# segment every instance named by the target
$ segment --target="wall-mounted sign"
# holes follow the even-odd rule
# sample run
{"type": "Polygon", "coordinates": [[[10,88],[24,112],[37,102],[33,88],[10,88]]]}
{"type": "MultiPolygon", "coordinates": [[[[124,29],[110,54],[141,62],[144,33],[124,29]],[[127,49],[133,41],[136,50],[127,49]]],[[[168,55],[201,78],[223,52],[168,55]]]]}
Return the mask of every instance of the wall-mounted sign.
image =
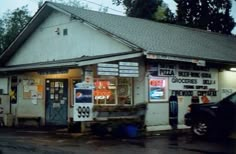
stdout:
{"type": "Polygon", "coordinates": [[[162,64],[154,63],[148,63],[147,66],[147,70],[149,73],[149,75],[154,76],[175,76],[176,74],[176,65],[167,63],[162,64]]]}
{"type": "Polygon", "coordinates": [[[158,76],[158,64],[156,63],[148,63],[147,66],[147,71],[148,71],[150,76],[158,76]]]}
{"type": "Polygon", "coordinates": [[[198,66],[205,66],[206,61],[204,60],[190,59],[186,58],[178,57],[163,55],[159,55],[147,53],[146,56],[147,59],[158,59],[167,60],[178,61],[187,62],[194,63],[198,66]]]}
{"type": "Polygon", "coordinates": [[[38,71],[38,74],[43,75],[56,74],[67,74],[68,73],[68,69],[57,69],[55,70],[46,70],[38,71]]]}
{"type": "Polygon", "coordinates": [[[97,74],[100,75],[116,76],[127,77],[138,77],[139,75],[139,67],[138,63],[132,62],[119,62],[119,64],[115,64],[101,63],[97,65],[97,74]]]}
{"type": "Polygon", "coordinates": [[[172,64],[159,64],[159,68],[158,66],[159,71],[157,72],[159,72],[159,76],[172,76],[176,75],[176,66],[172,64]]]}
{"type": "Polygon", "coordinates": [[[74,111],[73,109],[74,114],[73,115],[74,121],[89,121],[93,120],[92,110],[93,106],[93,84],[83,83],[78,83],[77,85],[76,83],[76,87],[74,90],[74,111]]]}
{"type": "Polygon", "coordinates": [[[118,64],[113,64],[103,63],[99,63],[97,66],[97,74],[100,75],[105,75],[114,76],[118,76],[118,64]]]}
{"type": "Polygon", "coordinates": [[[169,77],[169,89],[171,90],[192,91],[190,90],[205,91],[214,91],[218,90],[218,71],[215,69],[211,69],[204,67],[196,67],[198,66],[193,67],[185,65],[178,65],[178,67],[176,71],[176,75],[171,77],[169,77]]]}
{"type": "Polygon", "coordinates": [[[166,101],[168,100],[168,96],[167,91],[168,91],[167,82],[167,78],[151,77],[150,76],[149,83],[149,101],[152,102],[162,101],[166,101]]]}
{"type": "Polygon", "coordinates": [[[135,62],[119,62],[119,76],[124,77],[139,77],[139,64],[135,62]]]}

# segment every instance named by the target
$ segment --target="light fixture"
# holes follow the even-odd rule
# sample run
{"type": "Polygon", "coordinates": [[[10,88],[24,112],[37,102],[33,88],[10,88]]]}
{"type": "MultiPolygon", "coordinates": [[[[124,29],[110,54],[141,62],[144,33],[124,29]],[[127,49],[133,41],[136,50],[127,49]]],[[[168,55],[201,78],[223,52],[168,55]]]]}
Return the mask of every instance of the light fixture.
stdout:
{"type": "Polygon", "coordinates": [[[233,67],[229,69],[231,70],[229,71],[236,71],[236,68],[235,67],[233,67]]]}

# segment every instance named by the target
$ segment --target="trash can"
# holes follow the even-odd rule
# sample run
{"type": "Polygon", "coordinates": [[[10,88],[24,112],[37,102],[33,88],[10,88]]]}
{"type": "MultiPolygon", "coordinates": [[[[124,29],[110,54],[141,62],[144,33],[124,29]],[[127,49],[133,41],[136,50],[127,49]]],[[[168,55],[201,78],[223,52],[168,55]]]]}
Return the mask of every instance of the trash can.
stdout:
{"type": "Polygon", "coordinates": [[[127,137],[132,138],[136,138],[138,135],[138,127],[135,125],[127,125],[126,127],[126,131],[127,137]]]}

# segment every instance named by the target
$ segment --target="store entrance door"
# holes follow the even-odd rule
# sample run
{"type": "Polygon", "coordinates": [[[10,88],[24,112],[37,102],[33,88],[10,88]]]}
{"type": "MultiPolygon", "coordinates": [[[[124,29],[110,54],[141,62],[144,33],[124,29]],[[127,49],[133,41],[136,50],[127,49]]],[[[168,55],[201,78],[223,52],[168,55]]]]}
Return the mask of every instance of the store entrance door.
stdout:
{"type": "Polygon", "coordinates": [[[66,79],[46,79],[45,83],[46,91],[46,121],[45,121],[47,126],[53,125],[54,126],[63,126],[67,125],[68,101],[68,80],[66,79]]]}

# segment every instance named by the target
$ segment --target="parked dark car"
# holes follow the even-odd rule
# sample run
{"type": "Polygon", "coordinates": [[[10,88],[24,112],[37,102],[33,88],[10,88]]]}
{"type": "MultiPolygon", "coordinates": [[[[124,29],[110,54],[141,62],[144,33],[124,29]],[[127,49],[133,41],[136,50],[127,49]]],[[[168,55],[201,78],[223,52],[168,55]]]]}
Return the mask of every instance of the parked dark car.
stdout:
{"type": "Polygon", "coordinates": [[[236,114],[236,93],[233,93],[219,102],[215,102],[204,104],[193,104],[189,105],[189,107],[188,111],[185,115],[185,125],[190,126],[192,131],[194,135],[201,137],[209,137],[211,136],[224,137],[230,134],[235,127],[236,122],[235,118],[236,114]]]}

